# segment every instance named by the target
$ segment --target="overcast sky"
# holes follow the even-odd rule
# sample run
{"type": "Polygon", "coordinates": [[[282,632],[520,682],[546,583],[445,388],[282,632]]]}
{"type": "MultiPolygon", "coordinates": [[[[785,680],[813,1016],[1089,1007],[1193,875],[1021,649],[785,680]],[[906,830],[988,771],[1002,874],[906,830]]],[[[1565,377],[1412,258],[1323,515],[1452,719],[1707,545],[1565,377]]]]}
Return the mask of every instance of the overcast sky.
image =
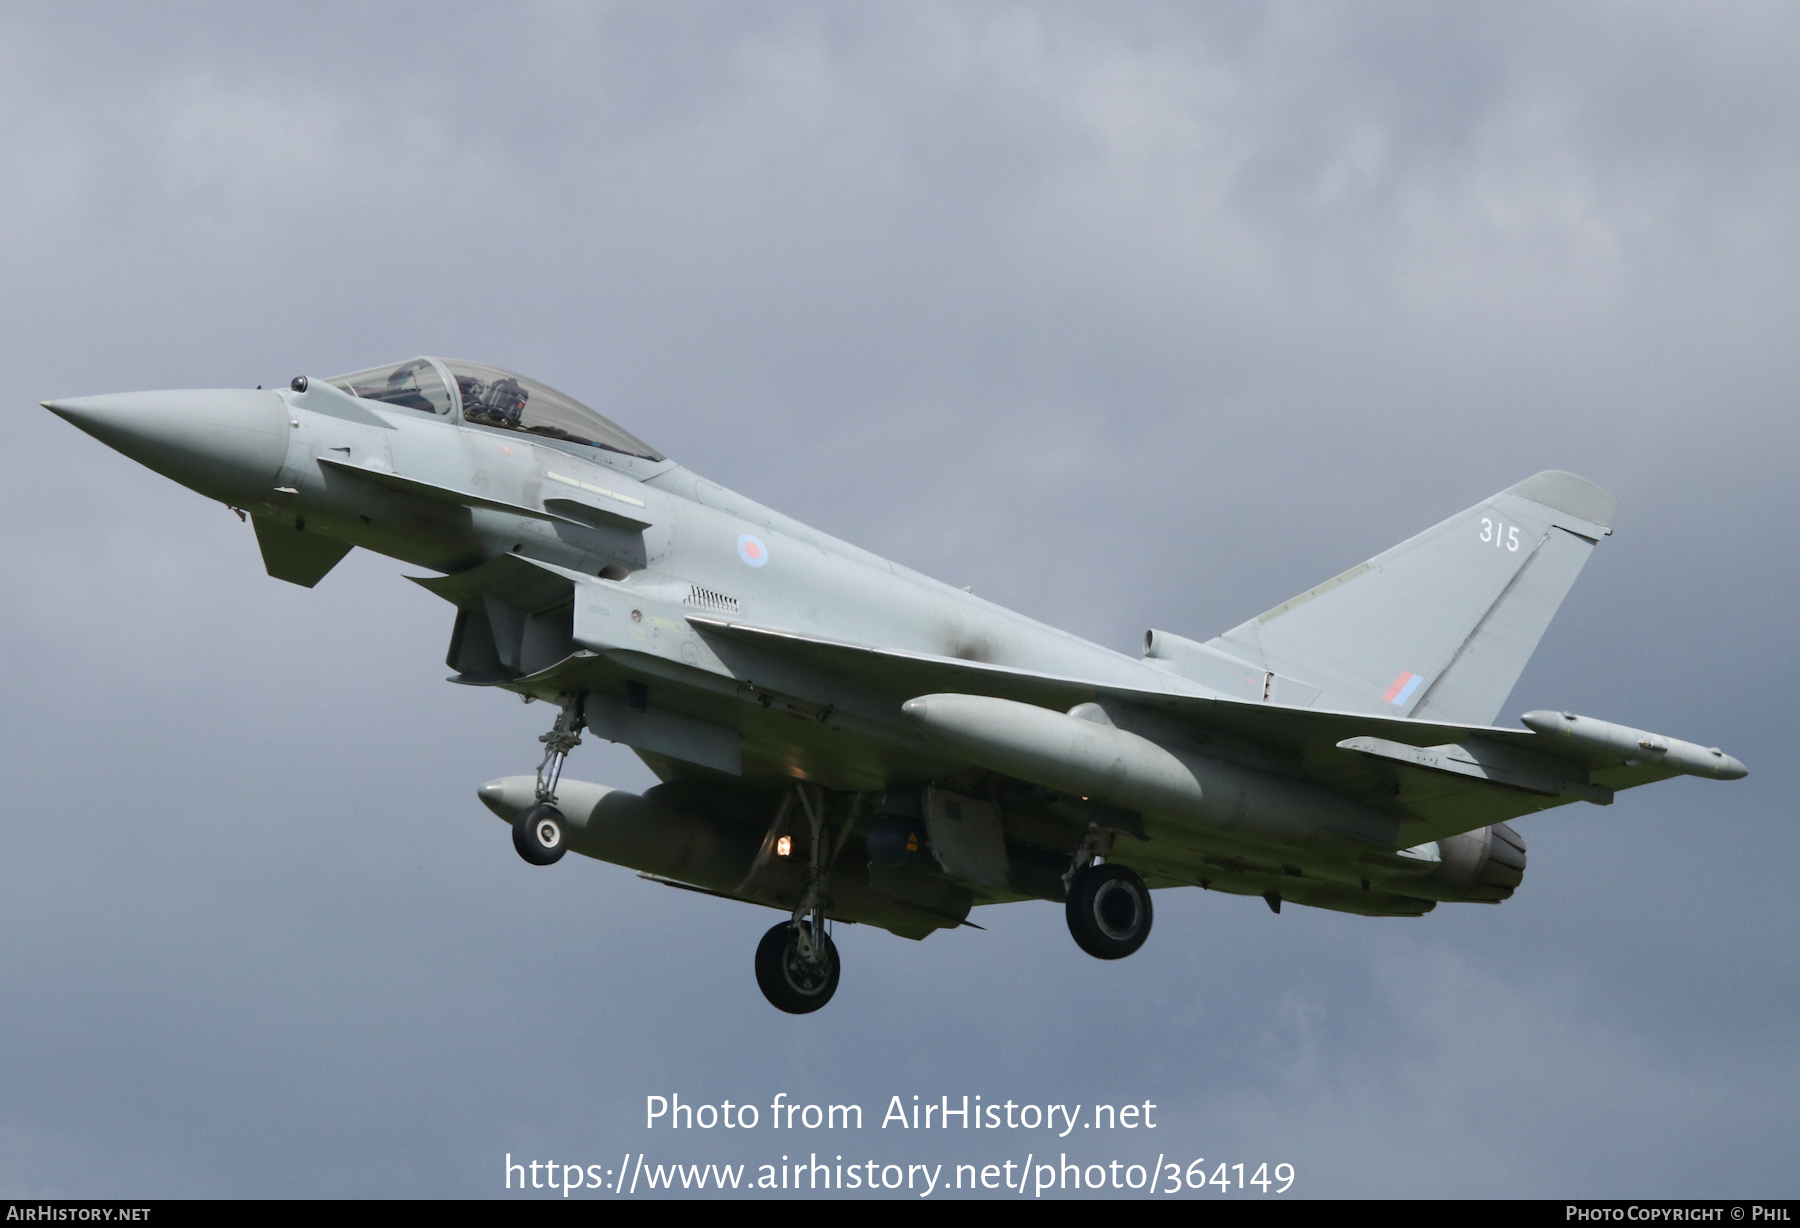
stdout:
{"type": "MultiPolygon", "coordinates": [[[[1800,11],[1786,4],[679,4],[6,6],[0,9],[0,396],[12,437],[0,454],[0,758],[11,792],[0,828],[0,1196],[498,1195],[504,1156],[615,1167],[622,1154],[756,1163],[814,1151],[855,1160],[1183,1159],[1295,1165],[1300,1195],[1793,1196],[1800,1122],[1794,729],[1800,252],[1800,11]],[[1511,902],[1380,921],[1191,891],[1159,893],[1152,941],[1118,965],[1082,956],[1053,904],[1012,905],[921,943],[844,926],[842,989],[818,1016],[780,1016],[757,993],[749,957],[774,913],[658,887],[595,861],[526,867],[474,790],[535,765],[546,709],[443,682],[451,609],[359,551],[310,592],[265,577],[248,527],[36,408],[44,397],[154,388],[285,383],[421,353],[450,354],[521,370],[585,400],[701,473],[861,546],[1127,652],[1148,625],[1204,639],[1540,468],[1573,469],[1615,492],[1622,508],[1505,711],[1563,707],[1726,748],[1752,768],[1740,784],[1680,780],[1521,821],[1531,868],[1511,902]],[[892,1095],[1159,1105],[1154,1136],[909,1135],[873,1124],[892,1095]],[[865,1106],[862,1133],[645,1132],[644,1096],[766,1104],[776,1095],[865,1106]]],[[[653,782],[635,757],[589,738],[568,773],[634,789],[653,782]]]]}

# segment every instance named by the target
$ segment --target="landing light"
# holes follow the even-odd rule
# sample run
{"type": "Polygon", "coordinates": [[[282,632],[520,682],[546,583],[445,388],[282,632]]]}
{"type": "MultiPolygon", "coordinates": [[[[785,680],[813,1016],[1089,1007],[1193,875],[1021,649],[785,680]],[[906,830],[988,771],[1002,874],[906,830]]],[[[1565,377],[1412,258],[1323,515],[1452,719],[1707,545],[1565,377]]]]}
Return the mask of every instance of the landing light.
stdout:
{"type": "Polygon", "coordinates": [[[785,835],[778,838],[776,845],[776,855],[782,857],[787,857],[791,855],[792,849],[792,837],[785,835]]]}

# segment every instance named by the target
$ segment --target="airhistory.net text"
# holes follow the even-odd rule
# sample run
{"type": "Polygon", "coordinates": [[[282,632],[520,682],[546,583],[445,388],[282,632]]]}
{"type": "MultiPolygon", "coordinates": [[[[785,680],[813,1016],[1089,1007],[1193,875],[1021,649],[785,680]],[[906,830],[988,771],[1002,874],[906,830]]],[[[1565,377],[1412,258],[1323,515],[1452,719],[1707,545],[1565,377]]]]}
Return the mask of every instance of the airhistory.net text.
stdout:
{"type": "MultiPolygon", "coordinates": [[[[886,1130],[974,1129],[1047,1130],[1066,1138],[1076,1129],[1156,1129],[1154,1102],[1081,1105],[1018,1103],[1011,1100],[984,1102],[980,1095],[942,1096],[934,1101],[914,1095],[909,1102],[894,1094],[878,1122],[871,1113],[867,1120],[886,1130]]],[[[754,1129],[765,1126],[775,1129],[864,1129],[864,1109],[858,1104],[820,1104],[792,1102],[785,1093],[777,1093],[766,1111],[749,1103],[694,1104],[683,1102],[678,1093],[646,1096],[646,1129],[754,1129]]]]}

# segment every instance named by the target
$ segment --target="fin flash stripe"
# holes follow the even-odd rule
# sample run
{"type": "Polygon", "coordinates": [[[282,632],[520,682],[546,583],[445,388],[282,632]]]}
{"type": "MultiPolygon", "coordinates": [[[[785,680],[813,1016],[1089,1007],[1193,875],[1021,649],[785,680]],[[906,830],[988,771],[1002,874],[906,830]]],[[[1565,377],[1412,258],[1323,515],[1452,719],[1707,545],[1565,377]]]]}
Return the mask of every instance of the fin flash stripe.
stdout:
{"type": "Polygon", "coordinates": [[[1382,697],[1384,701],[1397,705],[1404,705],[1416,692],[1423,680],[1421,676],[1409,672],[1403,671],[1394,681],[1382,697]]]}

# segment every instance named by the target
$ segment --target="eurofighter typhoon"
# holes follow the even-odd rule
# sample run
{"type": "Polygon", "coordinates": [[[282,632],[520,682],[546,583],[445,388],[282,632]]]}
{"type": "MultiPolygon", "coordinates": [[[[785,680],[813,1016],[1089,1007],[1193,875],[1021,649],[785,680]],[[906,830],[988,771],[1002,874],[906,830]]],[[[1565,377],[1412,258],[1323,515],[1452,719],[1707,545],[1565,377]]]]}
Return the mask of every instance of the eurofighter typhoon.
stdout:
{"type": "Polygon", "coordinates": [[[756,980],[773,1006],[798,1015],[824,1006],[840,981],[830,922],[861,922],[913,940],[966,923],[973,907],[1035,898],[1063,902],[1074,943],[1093,958],[1134,954],[1151,933],[1154,889],[1192,888],[1377,917],[1421,916],[1442,903],[1500,903],[1522,884],[1527,848],[1508,820],[1575,801],[1611,805],[1617,791],[1678,775],[1739,779],[1747,769],[1723,751],[1566,711],[1527,711],[1520,729],[1492,724],[1549,622],[1613,516],[1616,499],[1568,472],[1541,472],[1205,642],[1151,629],[1132,657],[1048,627],[826,535],[700,477],[576,400],[522,376],[473,362],[421,358],[332,378],[296,377],[288,390],[168,390],[49,401],[45,407],[122,453],[249,518],[270,576],[310,588],[355,546],[434,572],[414,580],[455,609],[446,658],[455,682],[546,701],[557,713],[536,772],[487,782],[478,792],[529,864],[550,867],[570,851],[632,868],[649,880],[780,910],[755,952],[756,980]],[[640,795],[561,776],[582,731],[631,747],[662,782],[640,795]]]}

